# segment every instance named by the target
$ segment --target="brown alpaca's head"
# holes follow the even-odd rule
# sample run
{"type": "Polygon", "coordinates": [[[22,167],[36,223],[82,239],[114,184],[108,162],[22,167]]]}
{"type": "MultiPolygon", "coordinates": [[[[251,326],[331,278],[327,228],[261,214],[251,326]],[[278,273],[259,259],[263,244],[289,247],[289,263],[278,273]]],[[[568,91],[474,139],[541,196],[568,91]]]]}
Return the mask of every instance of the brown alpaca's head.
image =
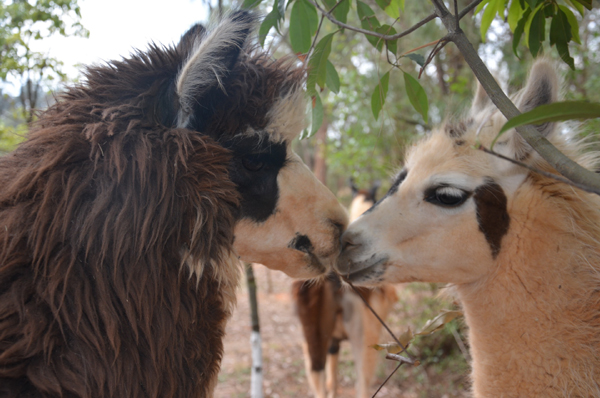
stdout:
{"type": "MultiPolygon", "coordinates": [[[[488,148],[506,120],[480,88],[476,96],[470,112],[461,122],[447,122],[423,140],[409,149],[403,169],[396,177],[389,192],[371,209],[351,224],[341,240],[344,247],[337,264],[337,270],[354,282],[364,284],[376,284],[383,281],[396,282],[422,281],[460,284],[474,282],[493,271],[503,253],[506,236],[514,224],[510,214],[516,203],[526,202],[527,194],[532,190],[529,170],[476,149],[476,144],[480,143],[488,148]]],[[[559,79],[552,63],[546,60],[536,61],[525,88],[513,97],[516,105],[524,112],[557,99],[559,79]]],[[[506,156],[539,168],[548,168],[537,154],[513,129],[502,135],[494,149],[506,156]]],[[[560,145],[564,138],[557,134],[555,124],[536,126],[542,134],[560,145]]]]}
{"type": "Polygon", "coordinates": [[[251,43],[250,36],[255,26],[256,18],[248,12],[236,12],[224,18],[212,28],[206,29],[198,25],[189,30],[182,38],[176,49],[180,62],[176,75],[164,85],[158,117],[161,123],[184,129],[188,129],[210,137],[230,152],[229,177],[236,186],[240,202],[234,233],[233,251],[244,261],[261,263],[271,268],[281,270],[294,277],[314,277],[328,271],[339,254],[339,236],[347,224],[347,216],[331,192],[318,181],[291,148],[291,142],[304,128],[306,106],[303,85],[305,72],[290,60],[275,61],[251,43]]]}

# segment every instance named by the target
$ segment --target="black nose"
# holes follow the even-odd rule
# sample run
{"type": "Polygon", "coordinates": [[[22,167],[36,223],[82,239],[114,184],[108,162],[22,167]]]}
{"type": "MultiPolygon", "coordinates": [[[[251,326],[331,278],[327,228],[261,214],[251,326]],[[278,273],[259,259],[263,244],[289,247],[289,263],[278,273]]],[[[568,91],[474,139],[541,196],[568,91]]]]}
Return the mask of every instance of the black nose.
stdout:
{"type": "Polygon", "coordinates": [[[349,231],[347,231],[342,235],[341,240],[341,252],[350,250],[355,249],[361,245],[360,242],[360,235],[356,233],[353,233],[349,231]]]}

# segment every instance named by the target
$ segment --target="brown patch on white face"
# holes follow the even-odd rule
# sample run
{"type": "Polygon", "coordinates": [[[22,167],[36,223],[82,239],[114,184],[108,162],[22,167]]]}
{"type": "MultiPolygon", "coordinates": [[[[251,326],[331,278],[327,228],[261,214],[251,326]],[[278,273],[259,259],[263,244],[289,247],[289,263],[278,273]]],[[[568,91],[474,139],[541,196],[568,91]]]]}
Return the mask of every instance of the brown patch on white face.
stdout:
{"type": "Polygon", "coordinates": [[[335,197],[324,185],[320,183],[295,153],[289,149],[291,154],[285,166],[280,170],[277,180],[279,188],[279,198],[275,212],[266,221],[259,223],[245,219],[236,224],[235,233],[234,249],[243,261],[260,263],[272,269],[280,270],[293,277],[308,278],[318,276],[329,270],[337,258],[339,251],[339,236],[347,224],[347,214],[335,197]],[[299,243],[298,237],[303,237],[299,243]]]}
{"type": "Polygon", "coordinates": [[[471,192],[484,182],[483,177],[478,177],[475,170],[466,167],[461,156],[457,156],[456,148],[453,144],[454,139],[443,131],[437,133],[421,144],[408,156],[405,166],[408,171],[406,178],[373,209],[351,224],[342,239],[345,245],[337,265],[338,270],[355,282],[362,284],[379,283],[383,281],[396,282],[422,281],[448,283],[469,283],[475,281],[491,269],[493,259],[485,237],[480,230],[476,215],[476,208],[471,192]],[[456,196],[464,195],[465,199],[454,207],[428,201],[425,194],[432,192],[449,193],[456,196]],[[469,246],[469,256],[465,255],[465,246],[469,246]]]}
{"type": "Polygon", "coordinates": [[[508,231],[510,223],[510,219],[507,209],[507,199],[502,188],[496,183],[491,181],[475,189],[474,198],[477,211],[477,217],[479,228],[484,235],[491,249],[492,255],[495,258],[500,251],[502,238],[508,231]]]}

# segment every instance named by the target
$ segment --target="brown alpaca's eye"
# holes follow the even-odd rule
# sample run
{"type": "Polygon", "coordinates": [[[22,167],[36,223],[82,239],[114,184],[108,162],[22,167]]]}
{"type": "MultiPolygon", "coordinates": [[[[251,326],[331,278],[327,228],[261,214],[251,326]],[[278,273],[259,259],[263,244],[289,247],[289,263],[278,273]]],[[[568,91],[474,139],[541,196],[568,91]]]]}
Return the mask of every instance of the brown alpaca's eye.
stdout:
{"type": "Polygon", "coordinates": [[[260,170],[264,167],[264,162],[256,158],[245,157],[243,158],[242,159],[242,165],[249,171],[256,172],[260,170]]]}

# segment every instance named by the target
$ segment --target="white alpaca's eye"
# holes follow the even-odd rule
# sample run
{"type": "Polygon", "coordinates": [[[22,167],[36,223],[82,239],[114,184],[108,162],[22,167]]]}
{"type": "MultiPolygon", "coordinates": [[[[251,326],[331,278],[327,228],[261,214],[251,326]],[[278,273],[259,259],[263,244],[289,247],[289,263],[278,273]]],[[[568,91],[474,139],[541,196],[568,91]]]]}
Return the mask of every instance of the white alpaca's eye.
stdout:
{"type": "Polygon", "coordinates": [[[461,189],[449,186],[440,186],[436,187],[430,188],[425,192],[425,201],[443,207],[457,207],[461,205],[471,196],[471,192],[468,192],[461,189]]]}

